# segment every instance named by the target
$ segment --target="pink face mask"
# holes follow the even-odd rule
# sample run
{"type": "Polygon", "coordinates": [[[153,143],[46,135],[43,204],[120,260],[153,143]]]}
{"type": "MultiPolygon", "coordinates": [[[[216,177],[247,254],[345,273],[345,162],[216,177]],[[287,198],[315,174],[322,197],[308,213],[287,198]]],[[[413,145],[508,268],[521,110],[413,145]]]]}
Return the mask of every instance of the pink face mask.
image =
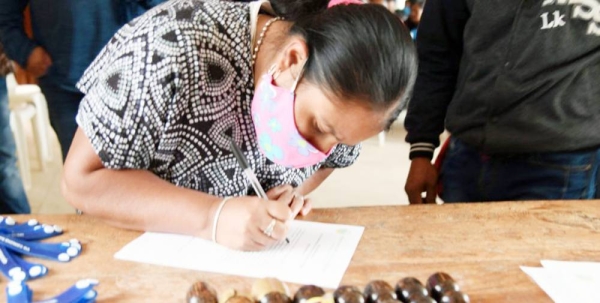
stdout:
{"type": "Polygon", "coordinates": [[[251,111],[258,140],[259,150],[270,160],[277,164],[288,167],[301,168],[317,164],[326,159],[331,152],[331,150],[326,154],[321,152],[302,137],[299,132],[296,126],[294,113],[295,93],[295,89],[300,78],[296,79],[291,90],[278,87],[274,85],[274,68],[272,67],[261,79],[252,101],[251,111]]]}

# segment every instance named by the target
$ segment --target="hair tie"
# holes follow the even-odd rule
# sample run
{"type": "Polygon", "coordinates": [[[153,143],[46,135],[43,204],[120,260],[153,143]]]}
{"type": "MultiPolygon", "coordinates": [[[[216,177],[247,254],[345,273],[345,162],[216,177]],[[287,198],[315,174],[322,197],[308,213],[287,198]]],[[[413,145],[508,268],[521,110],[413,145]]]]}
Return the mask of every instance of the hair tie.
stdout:
{"type": "Polygon", "coordinates": [[[363,4],[363,2],[358,0],[331,0],[329,3],[327,8],[330,8],[334,6],[342,4],[346,5],[353,4],[359,4],[357,5],[363,4]]]}

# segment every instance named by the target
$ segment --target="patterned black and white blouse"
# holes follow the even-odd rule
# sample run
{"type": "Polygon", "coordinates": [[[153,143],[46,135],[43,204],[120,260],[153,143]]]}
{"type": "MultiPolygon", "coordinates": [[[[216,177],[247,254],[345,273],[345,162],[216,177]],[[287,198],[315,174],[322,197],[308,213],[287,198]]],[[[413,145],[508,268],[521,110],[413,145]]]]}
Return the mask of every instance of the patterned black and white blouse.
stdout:
{"type": "Polygon", "coordinates": [[[80,80],[77,87],[86,95],[80,106],[77,120],[105,167],[113,169],[145,169],[176,185],[220,196],[228,196],[254,194],[229,147],[229,143],[232,138],[241,148],[265,189],[284,184],[299,185],[321,167],[341,168],[351,165],[359,154],[360,146],[338,146],[327,159],[318,165],[301,169],[289,169],[273,163],[259,152],[250,110],[254,89],[253,71],[251,61],[252,22],[256,20],[255,16],[251,18],[251,4],[218,1],[184,0],[173,0],[157,7],[122,28],[105,47],[80,80]]]}

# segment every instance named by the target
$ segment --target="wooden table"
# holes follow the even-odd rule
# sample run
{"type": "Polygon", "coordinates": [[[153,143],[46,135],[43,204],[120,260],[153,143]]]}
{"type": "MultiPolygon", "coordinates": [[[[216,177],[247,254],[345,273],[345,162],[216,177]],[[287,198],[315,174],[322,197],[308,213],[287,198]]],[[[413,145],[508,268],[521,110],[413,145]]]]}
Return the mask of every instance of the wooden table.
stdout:
{"type": "MultiPolygon", "coordinates": [[[[552,302],[549,298],[518,266],[540,266],[539,259],[582,261],[600,261],[600,201],[558,201],[553,202],[517,202],[497,203],[343,208],[314,210],[306,219],[316,221],[362,225],[366,227],[361,241],[342,282],[362,287],[372,279],[382,279],[392,283],[406,276],[413,276],[424,282],[431,273],[445,271],[454,277],[473,302],[552,302]]],[[[13,216],[19,222],[33,217],[43,223],[59,225],[65,229],[65,235],[48,240],[53,241],[76,238],[82,241],[84,252],[68,264],[34,259],[48,266],[50,271],[45,278],[28,282],[37,300],[54,296],[81,278],[95,278],[99,280],[99,302],[183,302],[187,289],[196,280],[206,280],[218,290],[233,288],[249,291],[254,279],[129,262],[114,259],[113,254],[141,233],[113,228],[84,215],[35,215],[31,216],[13,216]]],[[[0,288],[5,289],[6,279],[1,277],[0,288]]],[[[299,285],[290,285],[291,290],[295,291],[299,285]]]]}

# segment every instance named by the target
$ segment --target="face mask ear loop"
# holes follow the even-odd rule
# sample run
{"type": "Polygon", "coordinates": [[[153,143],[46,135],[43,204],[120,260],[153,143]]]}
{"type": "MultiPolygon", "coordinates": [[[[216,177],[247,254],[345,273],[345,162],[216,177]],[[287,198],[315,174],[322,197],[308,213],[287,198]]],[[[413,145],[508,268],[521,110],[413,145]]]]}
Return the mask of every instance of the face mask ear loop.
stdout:
{"type": "Polygon", "coordinates": [[[295,90],[303,74],[306,63],[306,60],[303,65],[299,75],[298,76],[295,80],[291,89],[292,93],[295,93],[295,90]]]}
{"type": "Polygon", "coordinates": [[[278,77],[280,73],[275,64],[271,66],[268,71],[268,74],[272,76],[274,80],[278,77]]]}

